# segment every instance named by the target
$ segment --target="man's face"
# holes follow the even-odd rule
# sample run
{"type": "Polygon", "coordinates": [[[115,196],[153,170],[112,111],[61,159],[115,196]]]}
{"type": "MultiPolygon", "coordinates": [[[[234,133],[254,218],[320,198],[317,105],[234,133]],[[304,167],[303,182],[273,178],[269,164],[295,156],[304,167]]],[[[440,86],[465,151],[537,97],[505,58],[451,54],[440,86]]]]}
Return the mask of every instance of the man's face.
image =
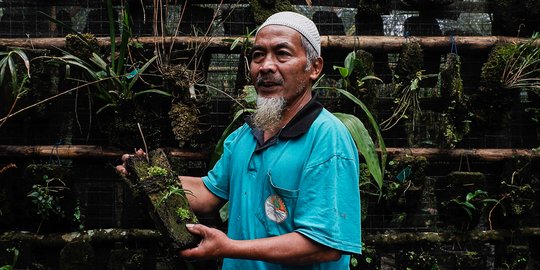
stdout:
{"type": "Polygon", "coordinates": [[[270,25],[261,29],[258,33],[255,40],[253,48],[252,59],[250,66],[251,77],[259,96],[267,98],[276,97],[284,97],[288,105],[294,103],[305,91],[309,91],[311,86],[311,80],[315,80],[319,73],[312,70],[306,71],[305,69],[307,61],[306,53],[301,44],[301,35],[296,31],[288,27],[276,25],[270,25]]]}

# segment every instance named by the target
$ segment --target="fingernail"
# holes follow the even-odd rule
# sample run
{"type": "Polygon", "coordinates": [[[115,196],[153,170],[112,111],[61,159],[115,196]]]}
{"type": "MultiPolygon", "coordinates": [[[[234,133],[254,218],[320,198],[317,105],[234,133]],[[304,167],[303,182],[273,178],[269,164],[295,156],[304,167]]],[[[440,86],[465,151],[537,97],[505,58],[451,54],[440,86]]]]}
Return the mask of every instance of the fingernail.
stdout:
{"type": "Polygon", "coordinates": [[[188,228],[193,228],[195,224],[186,224],[185,226],[188,228]]]}

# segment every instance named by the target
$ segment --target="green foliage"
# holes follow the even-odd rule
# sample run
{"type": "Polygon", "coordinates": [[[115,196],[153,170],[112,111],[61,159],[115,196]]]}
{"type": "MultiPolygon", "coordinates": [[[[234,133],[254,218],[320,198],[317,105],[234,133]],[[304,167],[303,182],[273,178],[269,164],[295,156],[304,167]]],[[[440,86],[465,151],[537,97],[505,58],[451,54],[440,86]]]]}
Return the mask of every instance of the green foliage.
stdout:
{"type": "Polygon", "coordinates": [[[43,180],[46,184],[33,184],[31,191],[26,195],[31,199],[32,203],[36,206],[36,213],[41,217],[41,221],[40,225],[37,229],[38,233],[42,223],[47,220],[53,215],[64,217],[65,214],[63,209],[61,208],[60,203],[61,199],[63,198],[61,192],[67,189],[64,182],[59,178],[51,178],[47,175],[43,175],[43,180]]]}
{"type": "MultiPolygon", "coordinates": [[[[143,62],[131,60],[132,63],[125,63],[130,47],[132,34],[131,29],[131,19],[127,2],[122,11],[122,24],[120,36],[121,40],[117,47],[116,43],[115,22],[113,16],[112,0],[107,0],[107,6],[109,17],[109,22],[110,54],[101,56],[94,50],[88,60],[79,57],[66,51],[64,56],[52,59],[66,64],[68,71],[71,66],[80,68],[86,76],[83,78],[71,78],[75,80],[86,82],[93,82],[97,89],[94,95],[106,103],[102,107],[97,110],[97,114],[107,108],[114,108],[125,101],[131,101],[139,96],[151,94],[156,94],[171,97],[170,93],[159,89],[155,89],[151,84],[149,89],[140,90],[134,86],[142,81],[141,76],[153,63],[157,59],[157,55],[143,62]]],[[[92,49],[91,40],[65,25],[61,24],[76,35],[91,51],[92,49]]],[[[59,23],[58,21],[49,17],[54,22],[59,23]]]]}
{"type": "Polygon", "coordinates": [[[463,92],[463,82],[461,78],[461,63],[458,54],[448,53],[446,61],[439,74],[438,87],[443,100],[445,109],[442,116],[442,131],[444,139],[443,147],[454,148],[458,142],[462,140],[465,135],[469,133],[471,120],[473,115],[469,108],[468,99],[463,92]]]}
{"type": "MultiPolygon", "coordinates": [[[[318,87],[316,82],[314,89],[323,89],[335,91],[344,96],[361,108],[377,138],[377,142],[381,152],[381,160],[379,161],[375,145],[367,129],[360,119],[353,115],[341,113],[334,113],[344,123],[351,133],[359,151],[366,161],[367,166],[380,191],[382,187],[384,169],[386,162],[386,148],[378,125],[369,108],[360,100],[348,91],[343,89],[330,87],[318,87]]],[[[346,86],[351,85],[350,76],[355,72],[355,68],[359,67],[361,62],[356,58],[357,54],[353,51],[348,54],[344,62],[344,67],[334,66],[340,73],[342,82],[346,86]]],[[[367,75],[357,80],[355,89],[359,89],[363,87],[368,80],[382,81],[374,75],[367,75]]]]}
{"type": "Polygon", "coordinates": [[[404,86],[400,83],[397,84],[394,95],[395,96],[394,103],[396,104],[390,117],[381,122],[380,126],[383,131],[391,129],[403,119],[410,119],[414,130],[415,121],[422,112],[420,106],[419,93],[420,89],[419,85],[422,80],[428,78],[438,76],[435,74],[430,74],[424,75],[422,70],[418,70],[408,84],[404,86]]]}
{"type": "Polygon", "coordinates": [[[443,206],[451,204],[454,204],[461,208],[467,215],[470,221],[472,220],[474,215],[478,214],[481,209],[478,204],[481,204],[482,208],[486,206],[490,203],[499,204],[499,201],[491,198],[490,199],[487,192],[483,190],[477,190],[473,192],[470,192],[466,195],[464,200],[459,197],[452,199],[447,202],[443,202],[443,206]]]}
{"type": "Polygon", "coordinates": [[[156,207],[159,207],[164,203],[170,198],[174,196],[178,196],[184,200],[187,200],[186,195],[193,195],[192,191],[186,190],[184,189],[177,184],[177,182],[173,182],[172,184],[167,187],[167,189],[162,192],[162,195],[158,202],[157,201],[156,207]]]}
{"type": "Polygon", "coordinates": [[[8,248],[5,250],[9,253],[13,253],[13,259],[11,264],[7,264],[2,266],[0,266],[0,270],[14,270],[15,268],[15,266],[18,260],[19,255],[19,251],[17,248],[13,247],[12,248],[8,248]]]}
{"type": "Polygon", "coordinates": [[[399,254],[400,260],[400,264],[398,269],[415,270],[436,270],[440,269],[438,264],[438,260],[433,256],[426,252],[422,251],[417,252],[415,251],[407,251],[399,254]]]}
{"type": "MultiPolygon", "coordinates": [[[[12,116],[12,113],[19,99],[20,99],[28,92],[28,88],[26,86],[30,78],[30,61],[25,52],[20,49],[14,49],[7,52],[0,52],[0,75],[0,91],[3,95],[3,99],[8,101],[3,105],[10,108],[6,111],[8,115],[0,121],[0,127],[4,124],[8,117],[12,116]],[[25,68],[24,72],[20,72],[18,62],[22,62],[25,68]],[[11,79],[11,83],[7,88],[3,83],[9,79],[11,79]],[[6,103],[12,102],[11,106],[6,103]],[[6,93],[4,95],[4,88],[6,93]]],[[[4,113],[3,109],[0,109],[0,113],[4,113]]]]}
{"type": "Polygon", "coordinates": [[[83,219],[84,221],[84,216],[81,209],[79,201],[77,199],[77,202],[73,212],[73,220],[77,225],[79,230],[84,230],[83,219]]]}
{"type": "Polygon", "coordinates": [[[2,56],[2,59],[0,59],[0,86],[2,86],[4,82],[7,78],[11,78],[11,91],[8,93],[14,98],[18,98],[23,92],[23,87],[30,77],[30,62],[25,52],[20,49],[14,49],[7,52],[0,52],[0,56],[2,56]],[[17,61],[22,61],[25,67],[25,71],[21,73],[18,69],[17,65],[17,61]]]}

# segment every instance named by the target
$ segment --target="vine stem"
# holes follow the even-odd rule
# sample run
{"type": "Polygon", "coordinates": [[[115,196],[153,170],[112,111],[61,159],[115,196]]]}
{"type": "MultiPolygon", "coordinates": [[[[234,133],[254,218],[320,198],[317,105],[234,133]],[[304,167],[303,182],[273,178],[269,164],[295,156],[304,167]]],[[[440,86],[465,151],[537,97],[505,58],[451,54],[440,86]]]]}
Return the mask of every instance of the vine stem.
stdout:
{"type": "Polygon", "coordinates": [[[145,149],[145,153],[146,153],[145,155],[148,162],[149,163],[150,163],[149,156],[147,153],[148,153],[147,143],[146,143],[145,139],[140,123],[137,123],[138,128],[144,145],[145,149]]]}

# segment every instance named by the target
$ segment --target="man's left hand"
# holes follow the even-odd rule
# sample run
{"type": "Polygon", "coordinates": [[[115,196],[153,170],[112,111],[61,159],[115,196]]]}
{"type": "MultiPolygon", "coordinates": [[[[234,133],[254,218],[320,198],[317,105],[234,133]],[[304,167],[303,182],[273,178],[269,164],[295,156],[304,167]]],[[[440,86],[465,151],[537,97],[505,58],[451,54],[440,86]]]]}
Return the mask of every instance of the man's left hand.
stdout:
{"type": "Polygon", "coordinates": [[[224,257],[225,252],[231,243],[231,239],[228,238],[225,233],[217,229],[208,227],[201,224],[187,224],[186,226],[190,232],[196,235],[199,235],[202,239],[198,246],[193,248],[180,251],[180,256],[189,259],[197,259],[199,260],[221,258],[224,257]]]}

